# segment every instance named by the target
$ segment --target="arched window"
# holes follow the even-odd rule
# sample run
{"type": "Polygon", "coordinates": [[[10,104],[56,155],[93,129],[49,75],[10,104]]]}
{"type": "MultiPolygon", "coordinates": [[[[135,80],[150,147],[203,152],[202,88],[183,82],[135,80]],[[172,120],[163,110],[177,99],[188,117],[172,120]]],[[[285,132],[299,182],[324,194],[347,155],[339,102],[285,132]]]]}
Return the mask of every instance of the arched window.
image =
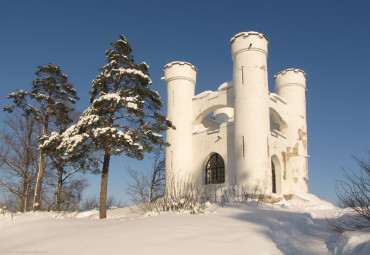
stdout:
{"type": "Polygon", "coordinates": [[[217,184],[224,183],[225,181],[225,168],[224,161],[220,155],[216,153],[211,156],[206,165],[206,178],[205,183],[208,184],[217,184]]]}

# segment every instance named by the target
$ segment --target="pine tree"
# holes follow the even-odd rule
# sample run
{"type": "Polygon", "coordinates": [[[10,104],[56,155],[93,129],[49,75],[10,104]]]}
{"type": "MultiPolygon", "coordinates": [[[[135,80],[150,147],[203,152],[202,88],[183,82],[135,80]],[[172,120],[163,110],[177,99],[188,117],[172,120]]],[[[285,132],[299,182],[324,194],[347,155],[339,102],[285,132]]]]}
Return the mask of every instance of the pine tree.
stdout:
{"type": "Polygon", "coordinates": [[[123,35],[119,35],[119,39],[111,43],[112,49],[106,51],[107,64],[100,68],[101,73],[93,80],[90,95],[91,106],[86,110],[78,122],[63,133],[64,140],[59,147],[64,149],[66,154],[72,154],[81,150],[81,146],[87,143],[104,153],[101,180],[100,203],[100,218],[106,218],[107,184],[110,160],[110,156],[124,154],[135,159],[143,159],[145,152],[151,152],[154,148],[166,145],[161,133],[173,125],[159,112],[162,106],[159,94],[150,88],[151,80],[148,73],[149,66],[144,62],[140,64],[135,63],[130,45],[123,35]]]}
{"type": "MultiPolygon", "coordinates": [[[[17,92],[9,94],[8,98],[13,100],[13,105],[10,107],[3,107],[4,111],[12,112],[14,108],[21,108],[26,115],[33,115],[35,119],[42,123],[43,130],[42,135],[48,135],[50,126],[54,123],[68,123],[71,121],[68,116],[68,113],[73,109],[69,106],[69,102],[73,104],[79,99],[73,85],[68,80],[67,75],[63,74],[58,66],[49,63],[49,64],[42,66],[38,66],[38,70],[34,73],[37,77],[32,84],[31,91],[19,90],[17,92]]],[[[33,209],[36,211],[41,209],[41,196],[42,184],[46,163],[46,156],[44,153],[40,153],[39,167],[35,191],[33,209]]]]}
{"type": "MultiPolygon", "coordinates": [[[[100,171],[98,170],[99,164],[98,158],[96,154],[88,144],[86,144],[78,151],[71,155],[65,155],[63,148],[59,146],[63,140],[63,133],[68,127],[70,123],[62,123],[56,122],[56,132],[53,132],[49,135],[44,136],[39,139],[42,143],[39,147],[40,151],[45,154],[50,158],[51,162],[50,166],[57,171],[57,179],[54,211],[60,211],[63,209],[68,209],[72,205],[68,198],[75,198],[70,194],[74,195],[84,188],[86,184],[84,180],[75,180],[69,181],[72,176],[80,172],[84,173],[89,172],[97,175],[100,171]],[[79,188],[75,191],[70,192],[65,191],[70,189],[71,184],[81,184],[79,188]]],[[[74,112],[70,112],[70,119],[77,120],[80,113],[74,112]]]]}

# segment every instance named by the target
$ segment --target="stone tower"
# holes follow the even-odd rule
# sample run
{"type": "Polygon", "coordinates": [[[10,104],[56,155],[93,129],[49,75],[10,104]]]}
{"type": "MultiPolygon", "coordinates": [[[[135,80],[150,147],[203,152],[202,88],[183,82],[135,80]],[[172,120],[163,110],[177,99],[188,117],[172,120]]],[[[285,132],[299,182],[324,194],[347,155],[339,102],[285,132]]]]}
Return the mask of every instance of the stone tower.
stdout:
{"type": "Polygon", "coordinates": [[[231,38],[230,42],[233,65],[233,81],[222,83],[216,91],[207,91],[194,95],[196,81],[197,69],[189,63],[176,61],[168,64],[164,67],[164,79],[167,86],[167,118],[172,121],[176,129],[167,131],[166,138],[171,145],[166,149],[166,166],[167,178],[175,176],[179,180],[196,182],[208,185],[231,185],[238,184],[253,188],[257,187],[261,192],[270,193],[308,192],[306,102],[305,98],[306,86],[306,74],[300,69],[287,69],[275,75],[275,94],[268,91],[267,57],[268,53],[268,38],[262,34],[257,32],[242,32],[231,38]]]}
{"type": "Polygon", "coordinates": [[[187,178],[190,176],[193,169],[193,155],[192,132],[193,128],[192,119],[192,100],[194,96],[196,80],[197,69],[189,63],[181,62],[173,62],[166,65],[164,69],[165,79],[167,87],[167,117],[177,129],[169,129],[166,134],[166,140],[172,145],[166,149],[166,172],[174,174],[173,169],[176,169],[176,177],[182,179],[187,178]]]}

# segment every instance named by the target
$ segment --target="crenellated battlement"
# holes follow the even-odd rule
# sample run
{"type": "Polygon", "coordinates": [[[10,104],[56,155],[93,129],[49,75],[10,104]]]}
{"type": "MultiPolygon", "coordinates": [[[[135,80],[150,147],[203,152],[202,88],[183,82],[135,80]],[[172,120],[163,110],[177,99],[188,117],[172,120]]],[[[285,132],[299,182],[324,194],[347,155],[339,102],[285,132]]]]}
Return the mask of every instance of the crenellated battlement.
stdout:
{"type": "Polygon", "coordinates": [[[306,74],[303,70],[299,69],[290,68],[285,70],[284,70],[274,75],[275,85],[276,90],[283,87],[288,86],[299,86],[305,89],[306,87],[306,74]]]}
{"type": "Polygon", "coordinates": [[[187,80],[191,82],[195,85],[196,84],[196,80],[197,68],[193,65],[187,62],[178,61],[174,61],[166,65],[165,66],[163,70],[165,75],[164,79],[167,85],[170,81],[177,80],[187,80]]]}
{"type": "Polygon", "coordinates": [[[299,69],[291,68],[287,68],[289,69],[286,69],[282,71],[281,71],[274,75],[274,79],[275,78],[279,75],[284,75],[288,73],[293,72],[296,74],[302,73],[304,76],[305,77],[306,77],[306,73],[303,70],[299,69]]]}
{"type": "Polygon", "coordinates": [[[190,67],[197,72],[198,71],[196,67],[190,63],[181,61],[174,61],[170,63],[169,63],[164,66],[164,70],[168,68],[170,68],[176,66],[180,66],[180,67],[184,66],[188,66],[190,67]]]}
{"type": "Polygon", "coordinates": [[[235,40],[236,39],[240,37],[241,37],[245,38],[249,36],[256,35],[260,38],[262,39],[264,38],[268,41],[269,41],[267,37],[263,34],[258,32],[250,31],[248,32],[241,32],[237,34],[230,39],[230,44],[232,44],[235,40]]]}

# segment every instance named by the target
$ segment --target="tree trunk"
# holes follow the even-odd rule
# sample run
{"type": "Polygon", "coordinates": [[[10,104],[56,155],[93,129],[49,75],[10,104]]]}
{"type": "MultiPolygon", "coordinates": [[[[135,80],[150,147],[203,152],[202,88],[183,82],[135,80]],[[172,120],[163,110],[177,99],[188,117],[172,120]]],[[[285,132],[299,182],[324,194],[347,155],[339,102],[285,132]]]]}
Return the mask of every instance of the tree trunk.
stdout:
{"type": "Polygon", "coordinates": [[[150,185],[148,202],[151,203],[152,201],[154,187],[156,174],[155,168],[152,175],[152,177],[150,185]]]}
{"type": "Polygon", "coordinates": [[[37,179],[35,191],[34,201],[33,206],[33,210],[35,211],[39,211],[41,207],[41,198],[42,182],[44,174],[45,164],[45,155],[41,154],[40,157],[39,169],[37,179]]]}
{"type": "Polygon", "coordinates": [[[31,186],[30,184],[30,180],[28,178],[27,184],[25,196],[25,202],[24,200],[25,207],[25,211],[26,213],[29,209],[29,202],[30,202],[29,198],[31,186]]]}
{"type": "Polygon", "coordinates": [[[32,147],[31,145],[33,140],[34,132],[34,123],[35,119],[31,118],[30,121],[31,121],[27,126],[27,139],[25,144],[26,150],[25,149],[26,153],[25,169],[23,173],[23,196],[24,194],[23,203],[23,211],[20,212],[27,212],[29,209],[29,198],[31,185],[31,181],[32,171],[30,170],[32,163],[32,157],[33,159],[32,152],[32,147]]]}
{"type": "Polygon", "coordinates": [[[28,186],[28,177],[24,171],[23,175],[22,186],[22,190],[21,192],[22,196],[20,200],[20,209],[19,207],[20,212],[26,212],[27,208],[27,204],[28,186]]]}
{"type": "MultiPolygon", "coordinates": [[[[39,169],[36,184],[34,200],[33,206],[33,210],[35,211],[39,211],[41,207],[41,198],[42,184],[44,173],[44,172],[46,165],[46,158],[45,154],[40,153],[40,156],[39,169]]],[[[47,111],[47,115],[45,117],[43,128],[43,135],[47,135],[49,116],[48,118],[49,111],[50,113],[50,108],[48,107],[46,113],[47,111]]]]}
{"type": "Polygon", "coordinates": [[[100,210],[99,208],[100,219],[102,219],[106,218],[106,213],[107,193],[108,175],[110,159],[111,151],[111,146],[108,144],[106,144],[105,149],[104,159],[102,172],[101,181],[100,203],[100,210]]]}
{"type": "Polygon", "coordinates": [[[22,195],[20,203],[20,212],[27,212],[28,206],[28,200],[29,182],[29,160],[30,162],[28,155],[25,157],[27,158],[22,178],[23,178],[22,183],[22,189],[21,193],[22,195]]]}
{"type": "Polygon", "coordinates": [[[153,187],[152,184],[149,190],[149,195],[148,202],[151,203],[152,201],[152,195],[153,187]]]}
{"type": "Polygon", "coordinates": [[[57,185],[56,200],[55,211],[58,211],[58,213],[61,209],[61,194],[63,182],[63,168],[58,168],[58,181],[57,185]]]}

